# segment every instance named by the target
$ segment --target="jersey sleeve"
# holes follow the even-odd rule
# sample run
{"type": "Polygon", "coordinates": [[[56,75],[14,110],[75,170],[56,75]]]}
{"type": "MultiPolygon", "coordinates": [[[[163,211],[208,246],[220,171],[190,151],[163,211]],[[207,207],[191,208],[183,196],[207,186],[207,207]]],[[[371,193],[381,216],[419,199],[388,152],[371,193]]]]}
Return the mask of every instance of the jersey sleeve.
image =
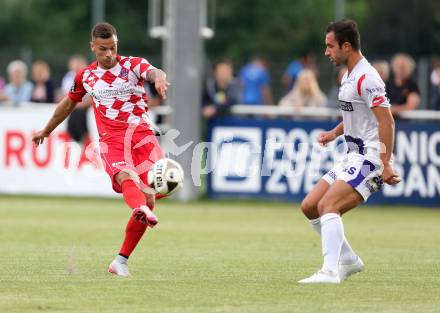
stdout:
{"type": "Polygon", "coordinates": [[[152,70],[156,69],[156,67],[155,67],[149,63],[146,59],[138,57],[135,57],[131,58],[131,69],[136,75],[139,79],[147,80],[148,73],[152,70]]]}
{"type": "Polygon", "coordinates": [[[87,92],[84,87],[82,82],[82,78],[84,71],[83,69],[76,74],[72,85],[70,90],[68,94],[68,97],[72,100],[76,102],[81,102],[82,99],[87,92]]]}
{"type": "Polygon", "coordinates": [[[379,107],[390,107],[389,100],[386,93],[385,84],[378,75],[368,74],[363,74],[358,80],[358,91],[359,95],[365,102],[370,108],[379,107]]]}

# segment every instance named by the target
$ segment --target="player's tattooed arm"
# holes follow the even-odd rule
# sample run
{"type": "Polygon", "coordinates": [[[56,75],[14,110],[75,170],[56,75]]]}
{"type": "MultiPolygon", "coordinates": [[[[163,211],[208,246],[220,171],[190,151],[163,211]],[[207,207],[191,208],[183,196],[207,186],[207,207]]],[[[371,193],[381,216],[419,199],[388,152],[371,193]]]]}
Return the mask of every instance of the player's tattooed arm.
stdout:
{"type": "Polygon", "coordinates": [[[74,109],[77,103],[71,99],[67,95],[57,106],[54,113],[44,128],[33,135],[32,139],[36,146],[44,142],[44,138],[48,137],[55,128],[65,120],[74,109]]]}
{"type": "Polygon", "coordinates": [[[163,71],[159,69],[154,69],[150,71],[149,71],[147,75],[148,80],[155,85],[155,88],[162,99],[166,99],[166,95],[168,87],[170,84],[166,79],[166,73],[163,71]]]}

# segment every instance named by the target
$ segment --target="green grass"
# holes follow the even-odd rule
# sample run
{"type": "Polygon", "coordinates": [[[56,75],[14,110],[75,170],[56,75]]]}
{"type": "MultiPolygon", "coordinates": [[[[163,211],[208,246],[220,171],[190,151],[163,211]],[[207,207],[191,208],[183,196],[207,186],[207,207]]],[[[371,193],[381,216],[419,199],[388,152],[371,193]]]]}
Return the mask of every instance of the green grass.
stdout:
{"type": "Polygon", "coordinates": [[[313,273],[321,264],[320,240],[294,205],[257,202],[202,202],[183,204],[168,202],[158,203],[157,214],[160,220],[158,227],[148,232],[129,262],[133,278],[114,277],[106,272],[109,263],[117,252],[122,238],[129,211],[120,200],[13,197],[2,196],[0,202],[0,312],[139,312],[201,313],[218,312],[232,313],[285,312],[440,312],[440,210],[432,209],[385,207],[364,207],[355,210],[344,217],[346,234],[350,242],[366,263],[366,270],[340,285],[305,286],[297,284],[297,280],[313,273]]]}

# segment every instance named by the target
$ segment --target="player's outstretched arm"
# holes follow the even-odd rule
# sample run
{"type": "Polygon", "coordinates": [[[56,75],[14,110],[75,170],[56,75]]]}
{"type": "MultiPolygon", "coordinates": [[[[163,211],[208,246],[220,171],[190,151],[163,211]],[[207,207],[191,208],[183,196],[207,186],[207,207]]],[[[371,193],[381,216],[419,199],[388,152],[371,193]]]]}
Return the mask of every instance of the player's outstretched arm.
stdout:
{"type": "Polygon", "coordinates": [[[148,80],[152,83],[154,83],[156,89],[160,97],[164,100],[166,99],[166,95],[168,87],[170,84],[166,79],[166,73],[159,69],[154,69],[150,71],[149,71],[147,75],[148,80]]]}
{"type": "Polygon", "coordinates": [[[67,96],[61,100],[57,106],[52,116],[49,121],[44,128],[33,135],[32,140],[36,146],[44,142],[44,138],[48,137],[55,128],[66,119],[69,115],[74,109],[77,103],[71,99],[67,96]]]}
{"type": "Polygon", "coordinates": [[[395,173],[390,163],[394,144],[394,132],[395,126],[394,119],[391,112],[390,108],[386,107],[376,107],[372,109],[378,123],[379,138],[381,145],[381,152],[380,156],[383,164],[383,170],[382,177],[385,183],[392,185],[397,184],[400,180],[399,175],[395,173]]]}
{"type": "Polygon", "coordinates": [[[329,131],[320,133],[319,138],[318,136],[318,141],[322,146],[326,146],[329,143],[334,140],[338,137],[344,133],[344,129],[343,122],[342,122],[339,124],[333,129],[329,131]]]}

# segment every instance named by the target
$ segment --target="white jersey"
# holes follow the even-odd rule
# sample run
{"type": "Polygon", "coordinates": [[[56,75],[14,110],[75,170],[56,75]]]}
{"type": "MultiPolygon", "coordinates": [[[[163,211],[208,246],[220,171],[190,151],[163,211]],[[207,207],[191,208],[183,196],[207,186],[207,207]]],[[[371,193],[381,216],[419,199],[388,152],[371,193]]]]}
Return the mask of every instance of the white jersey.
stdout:
{"type": "Polygon", "coordinates": [[[372,108],[377,107],[390,107],[389,99],[386,97],[385,84],[376,71],[364,57],[355,66],[349,75],[347,73],[343,76],[338,97],[342,112],[345,139],[348,147],[348,153],[358,153],[362,155],[373,155],[379,158],[380,148],[380,144],[377,123],[374,113],[372,112],[372,108]]]}

